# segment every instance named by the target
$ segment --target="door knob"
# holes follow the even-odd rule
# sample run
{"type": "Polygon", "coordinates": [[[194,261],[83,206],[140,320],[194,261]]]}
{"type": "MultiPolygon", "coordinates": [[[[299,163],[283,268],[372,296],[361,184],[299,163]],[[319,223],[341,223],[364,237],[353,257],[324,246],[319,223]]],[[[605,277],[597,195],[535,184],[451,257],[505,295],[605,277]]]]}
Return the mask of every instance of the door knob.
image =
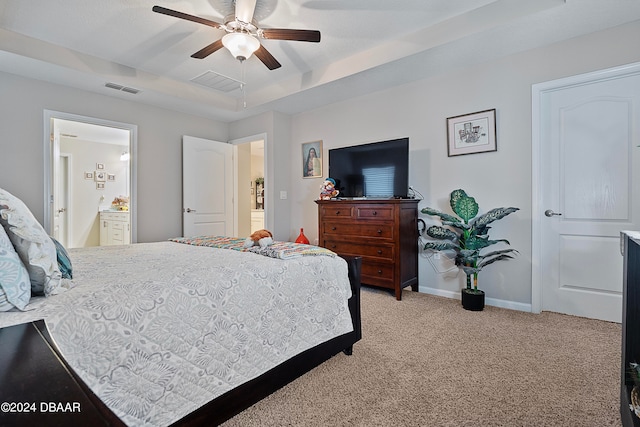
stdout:
{"type": "Polygon", "coordinates": [[[550,217],[556,216],[560,216],[562,215],[561,213],[557,213],[550,209],[549,209],[544,212],[545,216],[550,217]]]}
{"type": "Polygon", "coordinates": [[[62,213],[66,211],[66,210],[65,208],[61,208],[57,210],[58,213],[62,213]]]}
{"type": "Polygon", "coordinates": [[[196,212],[196,210],[193,210],[189,208],[187,208],[186,211],[188,213],[192,212],[196,212]]]}

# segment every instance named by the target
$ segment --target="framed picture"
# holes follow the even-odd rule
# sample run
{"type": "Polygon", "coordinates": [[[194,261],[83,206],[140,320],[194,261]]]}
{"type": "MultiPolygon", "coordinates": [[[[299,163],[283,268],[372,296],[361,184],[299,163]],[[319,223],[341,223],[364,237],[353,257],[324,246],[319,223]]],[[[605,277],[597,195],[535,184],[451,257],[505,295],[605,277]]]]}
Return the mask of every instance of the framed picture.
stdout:
{"type": "Polygon", "coordinates": [[[96,185],[96,189],[101,190],[99,189],[104,189],[105,187],[105,183],[103,182],[97,182],[96,185]]]}
{"type": "Polygon", "coordinates": [[[303,178],[318,178],[323,176],[322,163],[322,140],[302,144],[302,162],[303,178]]]}
{"type": "Polygon", "coordinates": [[[447,118],[448,157],[453,156],[486,152],[497,151],[496,134],[496,109],[490,109],[473,113],[447,118]]]}
{"type": "Polygon", "coordinates": [[[94,173],[94,181],[99,182],[104,182],[106,179],[106,173],[103,171],[96,170],[94,173]]]}
{"type": "Polygon", "coordinates": [[[107,181],[115,181],[116,177],[115,174],[107,174],[107,181]]]}
{"type": "Polygon", "coordinates": [[[93,172],[84,172],[84,179],[87,180],[93,180],[94,176],[93,172]]]}
{"type": "Polygon", "coordinates": [[[102,163],[96,163],[96,169],[99,170],[104,170],[104,164],[102,163]]]}

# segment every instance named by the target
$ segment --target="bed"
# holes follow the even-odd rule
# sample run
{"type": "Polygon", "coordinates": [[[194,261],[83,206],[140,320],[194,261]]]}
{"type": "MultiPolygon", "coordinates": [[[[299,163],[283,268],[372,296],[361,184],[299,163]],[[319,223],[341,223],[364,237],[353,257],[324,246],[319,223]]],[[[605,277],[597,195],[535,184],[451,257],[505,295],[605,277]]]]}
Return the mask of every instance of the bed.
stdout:
{"type": "MultiPolygon", "coordinates": [[[[341,351],[351,355],[353,344],[360,339],[359,286],[359,258],[344,259],[330,253],[315,253],[316,247],[287,245],[287,251],[240,250],[235,243],[220,244],[222,237],[195,239],[66,250],[54,244],[55,252],[40,250],[50,254],[36,259],[40,281],[26,305],[9,290],[0,301],[19,301],[17,306],[0,314],[0,328],[44,319],[43,334],[81,381],[109,410],[104,413],[108,425],[218,425],[341,351]],[[57,266],[48,264],[41,259],[55,257],[57,266]]],[[[11,214],[17,215],[10,205],[19,203],[0,192],[0,233],[12,228],[11,214]]],[[[6,235],[18,255],[25,239],[18,241],[10,232],[6,235]]],[[[6,237],[0,247],[0,255],[11,256],[6,237]]],[[[34,270],[28,253],[35,252],[32,244],[26,254],[25,268],[34,270]]],[[[5,263],[0,281],[4,290],[7,278],[5,263]]],[[[65,425],[74,424],[72,413],[65,425]]],[[[39,246],[49,246],[42,237],[39,246]]]]}

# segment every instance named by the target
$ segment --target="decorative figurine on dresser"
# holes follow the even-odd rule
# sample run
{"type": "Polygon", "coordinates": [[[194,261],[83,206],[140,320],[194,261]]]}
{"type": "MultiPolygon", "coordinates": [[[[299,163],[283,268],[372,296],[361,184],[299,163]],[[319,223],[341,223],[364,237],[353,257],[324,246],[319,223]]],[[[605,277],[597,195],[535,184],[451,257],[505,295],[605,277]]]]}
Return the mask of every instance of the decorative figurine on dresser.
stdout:
{"type": "Polygon", "coordinates": [[[315,200],[318,205],[319,231],[319,245],[333,251],[342,256],[362,256],[361,284],[385,288],[393,290],[397,300],[401,300],[403,287],[411,286],[413,291],[418,291],[418,253],[417,234],[418,200],[408,199],[355,200],[351,199],[315,200]]]}

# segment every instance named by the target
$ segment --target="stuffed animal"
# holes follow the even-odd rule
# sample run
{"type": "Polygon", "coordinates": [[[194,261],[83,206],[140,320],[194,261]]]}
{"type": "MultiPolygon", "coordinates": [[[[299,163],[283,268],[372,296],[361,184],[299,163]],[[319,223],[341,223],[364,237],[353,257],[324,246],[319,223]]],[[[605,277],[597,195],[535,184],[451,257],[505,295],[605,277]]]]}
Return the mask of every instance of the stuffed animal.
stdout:
{"type": "Polygon", "coordinates": [[[336,183],[334,179],[330,178],[326,178],[321,187],[320,200],[328,200],[335,197],[339,194],[339,190],[335,188],[336,183]]]}
{"type": "Polygon", "coordinates": [[[273,244],[273,237],[271,232],[265,229],[260,229],[250,235],[245,241],[243,247],[248,248],[254,246],[259,246],[263,248],[273,244]]]}

